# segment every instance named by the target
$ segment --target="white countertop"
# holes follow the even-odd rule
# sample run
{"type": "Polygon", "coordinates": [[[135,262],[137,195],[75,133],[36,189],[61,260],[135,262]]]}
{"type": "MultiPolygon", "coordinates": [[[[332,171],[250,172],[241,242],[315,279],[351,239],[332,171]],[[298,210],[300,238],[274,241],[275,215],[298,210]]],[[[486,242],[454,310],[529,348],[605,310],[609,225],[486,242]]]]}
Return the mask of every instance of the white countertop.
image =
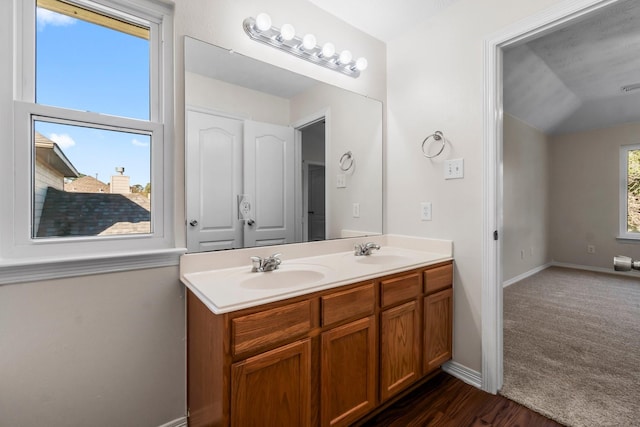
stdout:
{"type": "Polygon", "coordinates": [[[288,245],[266,248],[253,248],[231,251],[182,255],[180,273],[182,282],[215,314],[221,314],[340,286],[445,261],[452,259],[452,243],[448,241],[385,235],[372,237],[288,245]],[[251,272],[250,256],[265,256],[280,251],[282,263],[279,269],[269,272],[251,272]],[[368,256],[354,256],[353,244],[372,241],[380,245],[381,249],[368,256]]]}

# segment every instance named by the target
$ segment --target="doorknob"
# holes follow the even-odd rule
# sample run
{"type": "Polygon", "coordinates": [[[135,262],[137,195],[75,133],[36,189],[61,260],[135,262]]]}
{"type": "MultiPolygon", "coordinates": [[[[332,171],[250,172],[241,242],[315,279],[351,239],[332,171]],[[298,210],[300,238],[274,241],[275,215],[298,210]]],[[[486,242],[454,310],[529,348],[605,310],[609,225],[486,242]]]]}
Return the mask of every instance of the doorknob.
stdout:
{"type": "Polygon", "coordinates": [[[250,220],[247,220],[247,225],[249,226],[253,226],[255,223],[256,222],[252,219],[248,219],[250,220]]]}
{"type": "Polygon", "coordinates": [[[188,223],[193,227],[195,227],[198,223],[198,221],[196,220],[192,220],[188,223]]]}

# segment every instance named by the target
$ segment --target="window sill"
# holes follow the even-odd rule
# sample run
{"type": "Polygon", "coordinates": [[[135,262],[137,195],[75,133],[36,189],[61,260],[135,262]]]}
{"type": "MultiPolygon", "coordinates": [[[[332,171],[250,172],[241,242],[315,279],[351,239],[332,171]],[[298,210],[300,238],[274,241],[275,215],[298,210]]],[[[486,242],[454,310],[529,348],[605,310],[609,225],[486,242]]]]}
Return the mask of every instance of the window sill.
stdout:
{"type": "Polygon", "coordinates": [[[179,265],[179,257],[186,252],[186,248],[174,248],[161,250],[132,253],[122,253],[110,255],[68,259],[61,259],[21,262],[13,262],[6,260],[0,260],[0,285],[46,280],[114,272],[179,265]]]}
{"type": "Polygon", "coordinates": [[[619,243],[640,243],[640,236],[636,237],[621,236],[617,236],[616,239],[619,243]]]}

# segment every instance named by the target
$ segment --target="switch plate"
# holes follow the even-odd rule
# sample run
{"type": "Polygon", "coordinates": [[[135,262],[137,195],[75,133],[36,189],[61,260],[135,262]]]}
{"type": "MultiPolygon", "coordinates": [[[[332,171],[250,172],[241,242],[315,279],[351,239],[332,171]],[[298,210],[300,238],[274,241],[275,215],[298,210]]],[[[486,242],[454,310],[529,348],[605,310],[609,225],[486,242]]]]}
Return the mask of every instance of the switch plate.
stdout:
{"type": "Polygon", "coordinates": [[[346,175],[344,174],[337,174],[336,185],[337,188],[346,188],[346,175]]]}
{"type": "Polygon", "coordinates": [[[461,157],[460,159],[456,159],[446,160],[444,163],[444,179],[460,179],[464,177],[464,161],[461,157]]]}
{"type": "Polygon", "coordinates": [[[432,206],[431,202],[421,202],[420,205],[420,217],[422,221],[431,221],[432,219],[432,206]]]}
{"type": "Polygon", "coordinates": [[[353,203],[353,209],[352,207],[353,213],[353,217],[355,218],[359,218],[360,216],[360,207],[359,203],[353,203]]]}

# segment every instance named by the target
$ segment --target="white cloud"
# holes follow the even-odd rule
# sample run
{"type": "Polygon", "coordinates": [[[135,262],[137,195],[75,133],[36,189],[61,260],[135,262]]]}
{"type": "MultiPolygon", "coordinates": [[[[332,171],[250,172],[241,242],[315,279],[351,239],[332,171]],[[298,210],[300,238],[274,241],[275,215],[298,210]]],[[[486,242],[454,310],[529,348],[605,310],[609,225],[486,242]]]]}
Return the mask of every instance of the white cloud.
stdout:
{"type": "Polygon", "coordinates": [[[148,147],[149,145],[149,143],[147,142],[140,141],[136,139],[134,139],[133,138],[132,143],[134,146],[143,147],[148,147]]]}
{"type": "Polygon", "coordinates": [[[37,9],[37,25],[38,31],[42,31],[47,25],[56,26],[66,26],[73,25],[76,21],[75,19],[68,16],[64,15],[39,7],[37,9]]]}
{"type": "Polygon", "coordinates": [[[51,140],[55,142],[60,148],[64,149],[69,148],[75,145],[76,144],[72,137],[67,134],[51,134],[49,138],[51,140]]]}

